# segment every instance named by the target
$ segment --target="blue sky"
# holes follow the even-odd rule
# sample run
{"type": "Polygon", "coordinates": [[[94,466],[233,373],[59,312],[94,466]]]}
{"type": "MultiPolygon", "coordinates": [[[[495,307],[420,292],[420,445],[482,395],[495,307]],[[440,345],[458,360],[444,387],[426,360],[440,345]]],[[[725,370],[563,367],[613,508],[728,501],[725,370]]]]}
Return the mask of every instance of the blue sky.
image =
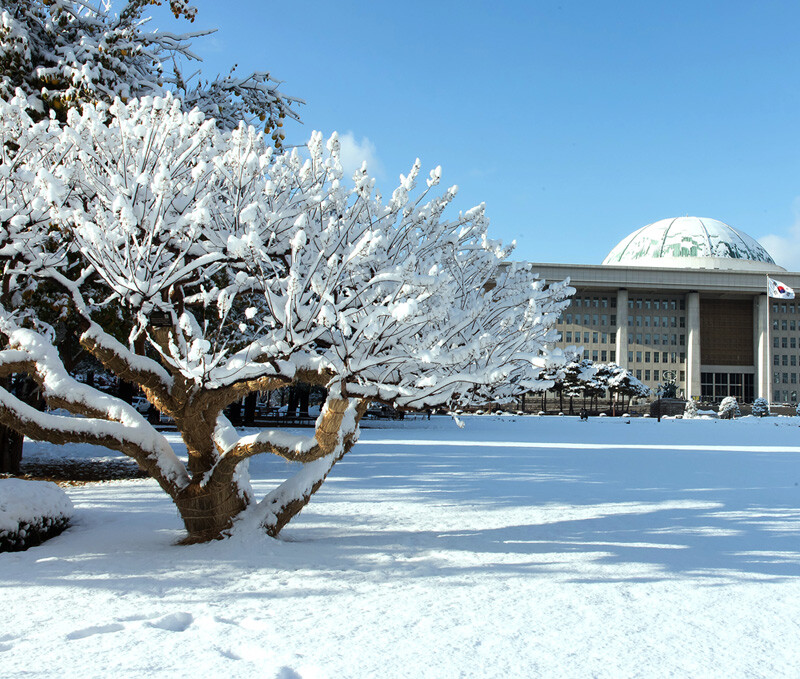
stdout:
{"type": "MultiPolygon", "coordinates": [[[[687,215],[717,218],[761,240],[779,264],[800,271],[800,27],[800,6],[795,2],[584,1],[580,2],[322,1],[313,0],[216,2],[199,0],[195,28],[217,27],[218,32],[195,43],[207,75],[225,71],[235,62],[241,71],[268,70],[284,82],[284,91],[307,100],[300,110],[304,125],[287,125],[288,142],[301,143],[315,129],[341,132],[352,154],[366,156],[386,193],[418,156],[426,170],[441,164],[444,184],[459,184],[458,208],[486,202],[492,237],[518,241],[516,257],[541,262],[597,263],[628,233],[660,218],[687,215]]],[[[157,25],[178,29],[159,15],[157,25]]]]}

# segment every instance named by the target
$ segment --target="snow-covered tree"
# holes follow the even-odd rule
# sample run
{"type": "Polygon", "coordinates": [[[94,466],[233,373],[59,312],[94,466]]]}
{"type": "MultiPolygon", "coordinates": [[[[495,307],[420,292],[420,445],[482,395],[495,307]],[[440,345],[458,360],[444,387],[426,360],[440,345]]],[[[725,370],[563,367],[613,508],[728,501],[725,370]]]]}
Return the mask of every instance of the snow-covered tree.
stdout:
{"type": "Polygon", "coordinates": [[[609,364],[609,368],[613,375],[608,380],[608,390],[616,399],[621,395],[623,408],[625,396],[628,398],[628,406],[633,398],[645,398],[651,395],[651,389],[634,376],[632,372],[615,364],[609,364]]]}
{"type": "Polygon", "coordinates": [[[732,419],[740,416],[741,414],[737,399],[733,396],[728,396],[723,398],[720,404],[718,413],[719,419],[732,419]]]}
{"type": "Polygon", "coordinates": [[[769,416],[770,412],[768,400],[762,397],[757,397],[754,401],[752,407],[752,415],[762,417],[769,416]]]}
{"type": "MultiPolygon", "coordinates": [[[[276,142],[282,138],[280,128],[285,118],[298,118],[293,106],[300,101],[277,91],[279,84],[265,71],[242,76],[233,73],[208,81],[187,80],[180,71],[181,61],[198,61],[191,42],[211,31],[176,34],[167,31],[147,30],[148,18],[144,14],[150,6],[162,3],[158,0],[129,0],[121,4],[119,14],[112,13],[108,5],[98,0],[0,0],[0,96],[8,101],[19,88],[25,93],[34,116],[54,111],[62,121],[69,109],[84,103],[162,94],[169,88],[179,94],[188,110],[195,107],[216,118],[219,124],[232,129],[242,119],[253,121],[259,119],[272,130],[276,142]]],[[[197,11],[184,0],[170,0],[169,4],[174,16],[194,21],[197,11]]]]}
{"type": "Polygon", "coordinates": [[[37,381],[48,404],[83,417],[40,413],[0,387],[0,422],[34,439],[57,443],[88,442],[118,450],[136,460],[175,501],[192,542],[217,538],[243,516],[275,535],[307,503],[337,461],[357,440],[359,419],[374,399],[404,410],[509,399],[543,384],[536,379],[542,366],[558,361],[547,355],[546,344],[555,339],[554,323],[572,291],[565,283],[544,284],[527,264],[506,263],[510,250],[489,239],[483,206],[446,220],[443,215],[456,190],[433,195],[440,171],[432,172],[425,188],[417,194],[418,162],[386,202],[377,194],[365,168],[354,175],[354,189],[345,188],[335,135],[325,146],[321,134],[312,135],[306,152],[276,153],[258,130],[242,125],[229,132],[169,96],[71,109],[64,127],[53,119],[32,120],[29,101],[21,96],[0,105],[0,220],[0,263],[2,270],[0,329],[8,345],[0,354],[0,377],[24,372],[37,381]],[[71,378],[46,319],[29,301],[44,288],[61,291],[58,304],[79,319],[80,344],[112,373],[139,386],[152,404],[174,420],[188,451],[188,467],[177,458],[167,440],[126,403],[71,378]],[[221,411],[250,393],[300,383],[325,386],[328,396],[311,438],[270,431],[240,438],[221,411]],[[303,464],[296,474],[257,503],[247,482],[247,460],[262,452],[303,464]]]}
{"type": "Polygon", "coordinates": [[[697,403],[693,399],[689,399],[686,403],[684,410],[683,419],[693,419],[698,417],[698,412],[697,403]]]}

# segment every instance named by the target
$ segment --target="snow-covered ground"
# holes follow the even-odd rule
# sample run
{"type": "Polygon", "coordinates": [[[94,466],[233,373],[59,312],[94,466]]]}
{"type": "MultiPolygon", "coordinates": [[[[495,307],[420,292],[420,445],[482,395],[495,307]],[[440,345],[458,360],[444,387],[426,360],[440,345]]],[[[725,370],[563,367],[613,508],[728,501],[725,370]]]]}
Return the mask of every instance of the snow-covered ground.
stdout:
{"type": "MultiPolygon", "coordinates": [[[[800,418],[676,421],[557,418],[468,417],[463,431],[443,417],[363,430],[361,442],[336,468],[315,499],[277,540],[240,536],[215,544],[177,547],[181,524],[167,497],[150,481],[111,482],[67,489],[75,507],[73,526],[57,538],[25,552],[0,554],[0,677],[265,677],[269,679],[434,677],[798,677],[800,666],[800,418]]],[[[250,465],[256,491],[265,491],[287,472],[287,464],[264,457],[250,465]]],[[[89,448],[58,449],[30,443],[26,455],[93,455],[89,448]]]]}

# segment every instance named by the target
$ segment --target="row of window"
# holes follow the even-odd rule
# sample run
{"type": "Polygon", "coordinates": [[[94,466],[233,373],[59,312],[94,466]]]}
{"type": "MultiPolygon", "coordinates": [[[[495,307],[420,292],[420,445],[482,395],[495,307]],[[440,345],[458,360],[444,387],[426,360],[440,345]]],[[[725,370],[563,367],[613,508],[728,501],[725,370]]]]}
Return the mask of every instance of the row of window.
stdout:
{"type": "Polygon", "coordinates": [[[628,309],[663,310],[685,310],[685,303],[684,299],[672,299],[668,300],[648,299],[628,299],[628,309]]]}
{"type": "Polygon", "coordinates": [[[788,373],[784,372],[777,372],[777,371],[773,373],[773,383],[776,384],[780,383],[785,384],[797,384],[797,373],[795,372],[788,373]]]}
{"type": "Polygon", "coordinates": [[[797,348],[797,337],[773,337],[773,348],[793,348],[791,349],[797,348]]]}
{"type": "Polygon", "coordinates": [[[772,324],[772,330],[795,331],[797,328],[797,322],[794,320],[780,319],[782,320],[773,319],[772,324]]]}
{"type": "MultiPolygon", "coordinates": [[[[605,314],[575,314],[567,313],[558,321],[566,325],[576,324],[581,324],[585,326],[605,326],[609,325],[609,315],[605,314]]],[[[615,327],[617,322],[616,315],[612,314],[610,317],[610,324],[615,327]]]]}
{"type": "Polygon", "coordinates": [[[616,363],[616,350],[592,350],[590,358],[593,362],[598,363],[608,363],[606,362],[616,363]]]}
{"type": "Polygon", "coordinates": [[[773,354],[773,366],[797,366],[797,354],[773,354]]]}
{"type": "MultiPolygon", "coordinates": [[[[663,373],[663,380],[672,379],[676,376],[675,371],[654,369],[652,372],[652,381],[659,382],[662,378],[662,371],[663,373]]],[[[646,382],[651,382],[651,369],[636,369],[634,372],[637,379],[646,382]]],[[[685,371],[681,370],[677,375],[679,384],[685,383],[685,371]]]]}
{"type": "Polygon", "coordinates": [[[615,344],[616,340],[616,333],[610,333],[594,331],[590,332],[566,331],[563,334],[563,341],[568,344],[577,343],[589,344],[591,339],[591,343],[596,344],[609,344],[607,343],[615,344]]]}
{"type": "Polygon", "coordinates": [[[616,297],[612,297],[611,299],[604,297],[590,297],[573,297],[571,300],[571,306],[575,307],[596,308],[616,308],[616,297]]]}
{"type": "Polygon", "coordinates": [[[686,339],[684,334],[670,334],[630,333],[628,336],[628,344],[653,345],[662,345],[685,346],[686,339]]]}
{"type": "MultiPolygon", "coordinates": [[[[784,313],[795,314],[795,303],[788,304],[785,302],[782,303],[774,302],[772,304],[772,313],[784,313]]],[[[800,304],[797,305],[798,313],[800,313],[800,304]]]]}
{"type": "Polygon", "coordinates": [[[673,328],[678,327],[685,328],[685,316],[651,316],[628,316],[628,325],[638,327],[661,327],[666,328],[671,327],[673,328]]]}
{"type": "Polygon", "coordinates": [[[653,363],[685,363],[685,352],[672,352],[628,351],[628,363],[650,363],[652,358],[653,363]]]}

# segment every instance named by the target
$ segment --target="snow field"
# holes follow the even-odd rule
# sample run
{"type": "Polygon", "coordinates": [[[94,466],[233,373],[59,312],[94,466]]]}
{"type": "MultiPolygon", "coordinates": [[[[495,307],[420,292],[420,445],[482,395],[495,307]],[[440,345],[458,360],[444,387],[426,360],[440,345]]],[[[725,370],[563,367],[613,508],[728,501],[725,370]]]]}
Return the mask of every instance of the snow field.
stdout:
{"type": "MultiPolygon", "coordinates": [[[[220,543],[176,548],[182,526],[168,498],[150,481],[112,482],[67,489],[75,507],[73,526],[57,538],[25,552],[0,555],[4,606],[0,607],[0,677],[215,676],[308,679],[322,677],[788,677],[800,675],[800,545],[800,422],[795,418],[675,421],[600,419],[467,417],[464,431],[442,418],[362,431],[361,442],[335,468],[325,486],[278,540],[242,534],[220,543]]],[[[262,456],[251,461],[252,486],[262,496],[291,471],[288,464],[262,456]]],[[[26,454],[53,456],[59,449],[32,443],[26,454]]],[[[62,452],[91,457],[98,449],[69,447],[62,452]]]]}

